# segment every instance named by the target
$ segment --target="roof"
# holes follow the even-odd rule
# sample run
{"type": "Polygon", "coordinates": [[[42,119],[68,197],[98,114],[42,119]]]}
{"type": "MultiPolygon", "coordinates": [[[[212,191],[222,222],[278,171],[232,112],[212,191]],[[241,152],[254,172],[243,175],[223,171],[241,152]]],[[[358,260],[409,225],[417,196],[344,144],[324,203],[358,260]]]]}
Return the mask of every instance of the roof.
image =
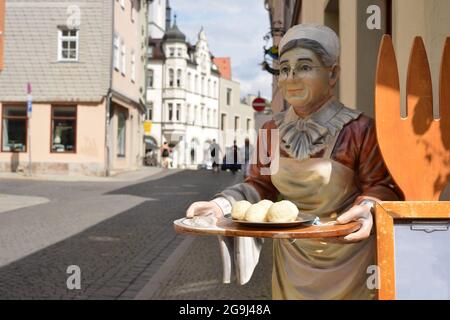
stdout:
{"type": "Polygon", "coordinates": [[[153,47],[153,50],[151,59],[156,60],[164,60],[165,58],[165,56],[162,47],[162,39],[155,39],[149,38],[149,42],[148,43],[149,47],[153,47]]]}
{"type": "Polygon", "coordinates": [[[174,23],[166,32],[164,36],[164,40],[170,42],[186,42],[186,35],[180,31],[180,30],[176,24],[176,21],[174,21],[174,23]]]}
{"type": "Polygon", "coordinates": [[[221,77],[226,79],[231,80],[231,62],[229,57],[223,57],[221,58],[214,58],[213,60],[215,64],[216,64],[219,70],[221,77]]]}

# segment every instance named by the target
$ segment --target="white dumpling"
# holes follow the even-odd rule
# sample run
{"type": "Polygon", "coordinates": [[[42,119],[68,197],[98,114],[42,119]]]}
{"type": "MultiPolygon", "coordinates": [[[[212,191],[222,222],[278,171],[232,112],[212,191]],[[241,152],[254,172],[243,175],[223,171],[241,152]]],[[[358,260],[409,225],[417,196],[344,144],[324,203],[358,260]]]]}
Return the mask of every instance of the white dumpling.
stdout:
{"type": "Polygon", "coordinates": [[[255,204],[254,204],[246,211],[245,216],[245,220],[251,222],[265,222],[266,220],[267,209],[268,209],[266,205],[259,203],[255,204]]]}
{"type": "Polygon", "coordinates": [[[289,222],[295,221],[298,215],[299,211],[296,205],[289,201],[285,200],[273,204],[269,209],[266,218],[268,222],[276,222],[280,223],[289,222]]]}
{"type": "Polygon", "coordinates": [[[263,200],[257,203],[260,205],[261,205],[266,208],[266,213],[273,204],[273,202],[269,200],[263,200]]]}
{"type": "Polygon", "coordinates": [[[252,204],[249,202],[245,200],[241,201],[239,201],[234,203],[232,207],[232,211],[231,214],[233,219],[240,220],[244,220],[246,212],[251,206],[252,204]]]}

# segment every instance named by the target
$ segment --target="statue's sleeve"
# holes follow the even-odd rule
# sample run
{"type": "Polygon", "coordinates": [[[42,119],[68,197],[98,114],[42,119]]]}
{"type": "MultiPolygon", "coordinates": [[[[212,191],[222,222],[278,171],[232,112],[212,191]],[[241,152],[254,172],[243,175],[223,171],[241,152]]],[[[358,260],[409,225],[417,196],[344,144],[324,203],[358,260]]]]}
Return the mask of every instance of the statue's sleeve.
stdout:
{"type": "Polygon", "coordinates": [[[373,120],[369,119],[365,125],[361,136],[358,159],[356,166],[359,186],[362,191],[361,195],[356,199],[355,203],[361,202],[363,198],[371,198],[377,201],[399,201],[404,200],[403,194],[399,187],[397,186],[389,172],[384,161],[376,138],[375,125],[373,120]]]}
{"type": "Polygon", "coordinates": [[[262,169],[270,167],[270,162],[266,163],[260,159],[260,155],[263,154],[267,155],[270,160],[272,158],[272,154],[271,150],[277,150],[272,147],[271,130],[276,130],[275,122],[271,121],[264,124],[258,134],[257,144],[253,154],[248,176],[243,183],[237,184],[228,188],[215,196],[214,198],[225,198],[229,201],[231,205],[236,201],[247,200],[252,203],[256,203],[264,199],[275,201],[279,193],[272,183],[270,175],[264,174],[262,169]],[[261,142],[262,139],[264,143],[261,142]]]}

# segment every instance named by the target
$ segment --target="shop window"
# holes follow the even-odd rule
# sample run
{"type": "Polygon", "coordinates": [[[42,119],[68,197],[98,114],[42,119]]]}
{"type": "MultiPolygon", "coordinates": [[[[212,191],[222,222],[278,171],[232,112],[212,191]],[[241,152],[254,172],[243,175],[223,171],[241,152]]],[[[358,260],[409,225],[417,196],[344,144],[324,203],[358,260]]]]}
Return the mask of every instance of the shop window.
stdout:
{"type": "Polygon", "coordinates": [[[27,121],[26,106],[3,106],[2,123],[2,152],[26,152],[27,144],[27,121]]]}
{"type": "Polygon", "coordinates": [[[52,128],[51,133],[51,152],[55,152],[59,153],[64,152],[76,152],[76,126],[77,118],[76,107],[59,106],[52,106],[51,124],[52,128]]]}
{"type": "Polygon", "coordinates": [[[125,157],[126,153],[126,149],[125,151],[126,145],[126,116],[124,112],[119,111],[117,115],[118,115],[117,136],[117,156],[120,157],[125,157]]]}

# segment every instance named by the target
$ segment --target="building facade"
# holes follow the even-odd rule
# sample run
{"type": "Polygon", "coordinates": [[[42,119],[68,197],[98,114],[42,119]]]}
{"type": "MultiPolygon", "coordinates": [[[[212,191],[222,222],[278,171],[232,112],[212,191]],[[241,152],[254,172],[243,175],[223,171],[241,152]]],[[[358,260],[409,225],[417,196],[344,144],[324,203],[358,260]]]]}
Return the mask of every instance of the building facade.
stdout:
{"type": "MultiPolygon", "coordinates": [[[[397,56],[401,85],[403,110],[405,110],[406,73],[409,60],[409,54],[415,36],[422,36],[424,40],[430,62],[434,83],[438,83],[440,62],[445,40],[450,34],[450,2],[445,0],[303,0],[265,0],[265,6],[269,13],[274,45],[278,44],[284,32],[293,25],[301,23],[317,23],[326,25],[333,29],[339,36],[341,41],[341,53],[340,64],[342,69],[339,85],[336,89],[340,100],[349,107],[360,109],[370,116],[374,116],[374,103],[375,73],[380,42],[383,35],[388,34],[392,36],[394,46],[397,56]],[[370,19],[380,19],[378,26],[376,21],[370,19]]],[[[276,77],[274,77],[273,88],[273,109],[277,112],[286,107],[276,84],[276,77]]],[[[438,101],[438,86],[434,86],[434,101],[438,101]]]]}
{"type": "MultiPolygon", "coordinates": [[[[248,137],[253,144],[256,137],[255,128],[255,112],[247,99],[241,99],[240,84],[226,77],[221,77],[220,80],[219,98],[220,116],[219,120],[220,124],[220,136],[219,141],[222,151],[229,150],[233,145],[235,140],[237,146],[240,148],[244,146],[245,140],[248,137]]],[[[231,69],[230,66],[225,66],[225,69],[231,69]]]]}
{"type": "Polygon", "coordinates": [[[200,30],[195,45],[188,43],[185,36],[177,26],[176,21],[171,25],[170,18],[166,20],[166,13],[171,13],[168,1],[161,6],[154,0],[149,7],[149,13],[155,12],[160,14],[149,14],[149,35],[162,36],[162,38],[149,38],[149,45],[147,67],[147,119],[152,122],[152,127],[148,137],[160,146],[167,141],[172,148],[171,161],[171,167],[188,168],[197,168],[198,164],[203,164],[209,160],[209,147],[214,138],[217,142],[219,135],[218,124],[219,112],[219,73],[209,49],[208,42],[204,31],[200,30]]]}
{"type": "Polygon", "coordinates": [[[144,150],[142,122],[145,109],[144,99],[146,35],[146,1],[134,0],[90,0],[78,1],[74,4],[62,0],[40,1],[7,0],[6,7],[4,37],[4,65],[0,73],[0,110],[2,118],[0,125],[1,138],[0,161],[0,170],[5,171],[29,170],[39,173],[80,173],[90,175],[108,175],[118,171],[132,169],[141,165],[144,150]],[[32,89],[32,112],[27,112],[27,83],[32,89]]]}

